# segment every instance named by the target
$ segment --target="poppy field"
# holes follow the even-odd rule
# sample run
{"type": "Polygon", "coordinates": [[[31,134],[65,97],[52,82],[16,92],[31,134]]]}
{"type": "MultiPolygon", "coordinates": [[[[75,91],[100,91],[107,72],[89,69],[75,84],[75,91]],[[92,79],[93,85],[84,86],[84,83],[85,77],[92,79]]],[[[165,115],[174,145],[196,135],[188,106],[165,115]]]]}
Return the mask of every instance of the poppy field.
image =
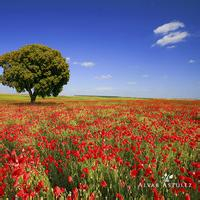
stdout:
{"type": "Polygon", "coordinates": [[[103,200],[117,200],[176,199],[198,199],[200,195],[200,100],[186,100],[111,98],[79,97],[65,97],[41,99],[34,105],[29,104],[26,96],[6,96],[0,95],[0,199],[32,199],[103,200]]]}

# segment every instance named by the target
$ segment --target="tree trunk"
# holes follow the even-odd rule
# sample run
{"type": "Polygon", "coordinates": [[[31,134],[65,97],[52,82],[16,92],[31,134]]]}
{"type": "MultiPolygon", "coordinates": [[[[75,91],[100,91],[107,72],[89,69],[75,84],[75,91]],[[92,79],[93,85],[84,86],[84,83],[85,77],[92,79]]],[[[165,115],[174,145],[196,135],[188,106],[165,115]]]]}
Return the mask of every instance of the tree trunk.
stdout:
{"type": "Polygon", "coordinates": [[[36,99],[36,95],[32,95],[30,96],[31,100],[31,104],[34,104],[36,99]]]}
{"type": "Polygon", "coordinates": [[[31,104],[34,104],[36,100],[37,94],[36,93],[31,91],[32,90],[27,90],[29,94],[31,100],[31,104]]]}

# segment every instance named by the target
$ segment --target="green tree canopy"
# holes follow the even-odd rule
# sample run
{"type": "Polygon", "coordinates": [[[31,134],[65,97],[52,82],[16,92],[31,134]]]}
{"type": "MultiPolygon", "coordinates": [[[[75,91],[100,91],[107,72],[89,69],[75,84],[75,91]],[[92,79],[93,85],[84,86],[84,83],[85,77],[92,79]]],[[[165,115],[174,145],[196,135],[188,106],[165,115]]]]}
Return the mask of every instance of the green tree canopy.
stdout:
{"type": "Polygon", "coordinates": [[[1,83],[16,89],[19,93],[27,91],[29,94],[32,103],[35,102],[37,96],[45,97],[46,96],[56,96],[62,91],[63,87],[69,80],[70,75],[69,70],[69,66],[65,58],[63,58],[60,52],[43,45],[37,44],[30,45],[26,45],[18,50],[10,52],[0,56],[0,65],[3,69],[3,73],[0,78],[1,83]]]}

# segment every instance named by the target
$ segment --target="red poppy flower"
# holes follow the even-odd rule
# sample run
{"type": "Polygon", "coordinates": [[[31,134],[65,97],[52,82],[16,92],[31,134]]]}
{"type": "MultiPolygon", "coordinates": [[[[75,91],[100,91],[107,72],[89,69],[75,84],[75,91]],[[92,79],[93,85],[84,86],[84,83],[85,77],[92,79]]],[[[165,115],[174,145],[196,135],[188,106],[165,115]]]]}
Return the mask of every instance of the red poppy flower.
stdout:
{"type": "Polygon", "coordinates": [[[73,178],[70,176],[68,176],[68,183],[72,183],[73,182],[73,178]]]}
{"type": "Polygon", "coordinates": [[[138,171],[134,169],[130,171],[130,176],[133,178],[135,178],[138,172],[136,172],[138,171]]]}
{"type": "Polygon", "coordinates": [[[56,186],[53,191],[54,191],[54,194],[56,197],[57,198],[63,193],[65,189],[63,188],[59,188],[61,187],[56,186]]]}
{"type": "Polygon", "coordinates": [[[116,196],[116,198],[120,200],[124,200],[124,197],[119,193],[117,193],[116,196]]]}
{"type": "Polygon", "coordinates": [[[189,194],[187,193],[185,196],[185,200],[190,200],[191,199],[189,194]]]}
{"type": "Polygon", "coordinates": [[[88,200],[95,200],[95,193],[93,191],[90,195],[88,200]]]}
{"type": "Polygon", "coordinates": [[[102,187],[106,187],[107,185],[106,181],[104,179],[102,182],[101,180],[101,185],[102,187]]]}
{"type": "Polygon", "coordinates": [[[82,170],[85,174],[89,174],[89,169],[87,168],[83,168],[83,170],[82,170]]]}
{"type": "Polygon", "coordinates": [[[73,188],[72,193],[72,199],[74,200],[78,200],[78,189],[77,188],[73,188]]]}

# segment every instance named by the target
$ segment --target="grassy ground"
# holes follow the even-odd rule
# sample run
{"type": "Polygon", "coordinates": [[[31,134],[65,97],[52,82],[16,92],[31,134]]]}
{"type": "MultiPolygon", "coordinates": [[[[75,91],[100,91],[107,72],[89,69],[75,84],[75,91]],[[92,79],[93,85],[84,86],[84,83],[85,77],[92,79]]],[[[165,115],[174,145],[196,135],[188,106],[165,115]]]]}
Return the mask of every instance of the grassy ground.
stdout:
{"type": "MultiPolygon", "coordinates": [[[[47,97],[43,99],[44,98],[38,97],[37,96],[36,104],[39,103],[57,102],[70,101],[94,101],[99,100],[112,101],[131,100],[135,100],[138,98],[120,97],[114,97],[92,96],[59,96],[57,97],[47,97]]],[[[17,102],[28,103],[30,102],[30,99],[28,95],[10,94],[0,94],[0,103],[9,103],[7,102],[13,103],[17,102]]]]}

